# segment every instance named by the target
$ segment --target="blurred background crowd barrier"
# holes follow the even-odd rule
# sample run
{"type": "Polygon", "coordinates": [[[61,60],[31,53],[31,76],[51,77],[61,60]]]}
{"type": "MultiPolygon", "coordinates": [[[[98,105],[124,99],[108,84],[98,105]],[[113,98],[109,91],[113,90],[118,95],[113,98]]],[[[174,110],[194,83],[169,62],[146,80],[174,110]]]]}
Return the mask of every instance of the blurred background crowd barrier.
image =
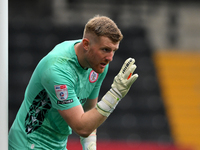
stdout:
{"type": "MultiPolygon", "coordinates": [[[[105,15],[113,19],[117,24],[121,30],[124,36],[119,49],[115,55],[113,62],[111,62],[107,77],[103,83],[100,93],[100,98],[105,94],[110,87],[114,77],[117,74],[126,58],[131,57],[135,58],[137,67],[136,71],[139,75],[138,79],[134,84],[128,94],[109,118],[98,130],[98,139],[107,141],[119,140],[127,142],[142,143],[153,143],[162,144],[172,150],[169,145],[173,145],[178,148],[182,149],[200,150],[200,62],[200,2],[191,0],[190,1],[172,0],[159,1],[129,0],[60,0],[22,0],[18,1],[14,0],[9,0],[9,129],[23,100],[24,92],[33,71],[40,59],[46,55],[57,44],[66,40],[81,39],[85,23],[96,14],[105,15]]],[[[70,137],[75,140],[79,137],[74,134],[70,137]]]]}

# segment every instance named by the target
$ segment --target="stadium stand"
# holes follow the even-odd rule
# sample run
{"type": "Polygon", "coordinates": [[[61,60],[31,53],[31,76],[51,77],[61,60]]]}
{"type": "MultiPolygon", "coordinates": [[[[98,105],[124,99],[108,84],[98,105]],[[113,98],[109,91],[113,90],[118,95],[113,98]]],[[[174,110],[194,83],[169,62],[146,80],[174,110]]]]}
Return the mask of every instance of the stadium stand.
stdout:
{"type": "MultiPolygon", "coordinates": [[[[187,102],[187,96],[183,97],[174,103],[172,98],[168,103],[163,95],[164,83],[160,83],[161,75],[157,74],[159,65],[163,65],[167,62],[161,61],[165,56],[157,54],[155,59],[154,51],[148,38],[148,29],[141,25],[144,20],[142,21],[141,17],[146,17],[150,14],[157,13],[154,9],[162,10],[166,10],[163,3],[159,6],[158,1],[142,1],[138,3],[143,5],[137,5],[138,2],[132,0],[122,1],[114,1],[98,0],[99,8],[95,1],[88,0],[84,1],[76,0],[69,0],[65,9],[61,2],[57,10],[62,10],[60,14],[54,15],[59,12],[52,11],[52,5],[48,0],[40,1],[23,0],[21,1],[10,0],[9,3],[9,127],[10,127],[20,106],[23,99],[25,89],[33,71],[39,60],[44,56],[57,44],[63,41],[73,39],[78,39],[82,37],[83,25],[79,24],[72,24],[78,15],[80,21],[84,22],[85,19],[96,13],[109,14],[119,25],[126,24],[121,29],[124,35],[124,38],[120,45],[120,49],[116,53],[113,62],[110,63],[110,67],[106,78],[102,86],[99,97],[101,98],[110,87],[114,77],[118,72],[125,59],[129,57],[135,58],[137,67],[136,71],[139,75],[139,77],[132,87],[130,92],[119,104],[107,121],[98,128],[98,148],[105,150],[119,149],[156,150],[194,150],[189,146],[199,142],[199,119],[199,110],[196,106],[199,106],[199,99],[193,100],[194,104],[187,102]],[[195,105],[196,109],[186,109],[182,112],[177,105],[181,102],[185,105],[195,105]],[[71,23],[60,26],[54,22],[62,23],[62,20],[65,24],[67,21],[71,23]],[[173,104],[177,106],[176,108],[169,110],[169,105],[173,104]],[[123,8],[123,12],[120,14],[117,7],[123,8]],[[131,7],[126,6],[122,4],[130,3],[131,7]],[[174,114],[174,118],[170,116],[169,111],[174,114]],[[191,123],[195,124],[195,127],[191,126],[191,123]],[[185,126],[178,126],[181,124],[185,124],[185,126]],[[191,118],[191,116],[196,116],[196,118],[191,118]]],[[[167,19],[161,15],[161,20],[156,19],[156,24],[150,23],[153,16],[149,15],[148,26],[155,26],[157,33],[166,31],[161,22],[167,19]]],[[[69,138],[68,149],[80,150],[79,137],[73,133],[69,138]]],[[[162,44],[163,37],[152,34],[157,38],[161,38],[157,41],[162,44]]],[[[177,80],[176,84],[187,84],[182,80],[177,80]]],[[[173,88],[169,92],[173,93],[181,87],[173,88]]],[[[198,69],[192,75],[199,77],[198,69]]],[[[173,83],[168,78],[165,82],[170,82],[172,87],[173,83]]],[[[194,83],[194,77],[187,81],[194,83]]],[[[53,0],[54,4],[63,1],[53,0]]],[[[179,94],[184,92],[180,89],[179,94]]],[[[191,93],[188,97],[192,94],[190,90],[186,91],[191,93]]],[[[198,58],[195,63],[199,62],[198,58]]],[[[190,74],[187,74],[187,79],[190,74]]]]}
{"type": "Polygon", "coordinates": [[[162,94],[170,124],[171,129],[174,140],[177,145],[192,145],[196,149],[200,149],[200,128],[199,130],[200,122],[200,114],[199,110],[200,102],[200,83],[199,79],[200,73],[200,53],[192,51],[188,52],[172,51],[164,51],[160,52],[156,52],[154,55],[154,60],[157,70],[158,76],[162,90],[162,94]]]}

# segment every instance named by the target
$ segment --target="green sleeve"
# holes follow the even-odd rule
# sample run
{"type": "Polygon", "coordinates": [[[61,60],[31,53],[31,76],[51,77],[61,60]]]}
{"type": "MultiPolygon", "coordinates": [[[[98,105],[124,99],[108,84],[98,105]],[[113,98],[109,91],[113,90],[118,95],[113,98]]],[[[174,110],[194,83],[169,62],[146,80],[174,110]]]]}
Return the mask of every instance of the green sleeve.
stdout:
{"type": "Polygon", "coordinates": [[[41,82],[43,86],[47,92],[52,104],[52,107],[59,110],[64,110],[69,109],[78,105],[80,105],[80,103],[76,95],[74,88],[74,82],[75,84],[74,76],[69,72],[71,71],[62,71],[65,70],[54,66],[46,70],[43,74],[41,80],[41,82]],[[64,87],[64,89],[59,89],[62,90],[60,91],[64,90],[66,91],[63,91],[64,95],[62,100],[60,96],[59,97],[59,93],[57,89],[55,88],[61,88],[59,87],[64,87]]]}

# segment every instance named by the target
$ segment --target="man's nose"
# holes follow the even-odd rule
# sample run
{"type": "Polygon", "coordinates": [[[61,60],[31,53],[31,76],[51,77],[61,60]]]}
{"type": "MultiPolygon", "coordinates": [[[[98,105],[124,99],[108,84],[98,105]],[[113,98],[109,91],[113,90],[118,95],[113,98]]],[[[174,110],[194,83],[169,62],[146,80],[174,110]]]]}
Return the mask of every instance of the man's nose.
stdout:
{"type": "Polygon", "coordinates": [[[111,52],[107,55],[106,59],[110,62],[113,60],[114,52],[111,52]]]}

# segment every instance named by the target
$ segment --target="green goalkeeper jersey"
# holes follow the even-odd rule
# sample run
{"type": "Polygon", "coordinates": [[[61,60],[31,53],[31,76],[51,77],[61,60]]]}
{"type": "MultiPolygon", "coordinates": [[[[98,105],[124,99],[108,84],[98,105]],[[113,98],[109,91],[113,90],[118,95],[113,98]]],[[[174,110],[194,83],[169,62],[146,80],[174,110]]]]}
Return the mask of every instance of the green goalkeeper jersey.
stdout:
{"type": "Polygon", "coordinates": [[[18,150],[37,149],[37,150],[42,149],[65,150],[68,137],[72,132],[72,130],[62,117],[59,114],[58,110],[66,110],[81,104],[82,106],[89,99],[93,99],[97,98],[99,93],[102,82],[104,79],[108,70],[108,64],[106,68],[102,74],[98,74],[91,69],[83,69],[80,65],[76,56],[74,46],[77,43],[82,41],[80,40],[74,40],[70,41],[66,41],[59,44],[41,60],[35,69],[30,80],[25,92],[24,100],[18,112],[15,120],[9,132],[9,147],[12,147],[18,150]]]}

